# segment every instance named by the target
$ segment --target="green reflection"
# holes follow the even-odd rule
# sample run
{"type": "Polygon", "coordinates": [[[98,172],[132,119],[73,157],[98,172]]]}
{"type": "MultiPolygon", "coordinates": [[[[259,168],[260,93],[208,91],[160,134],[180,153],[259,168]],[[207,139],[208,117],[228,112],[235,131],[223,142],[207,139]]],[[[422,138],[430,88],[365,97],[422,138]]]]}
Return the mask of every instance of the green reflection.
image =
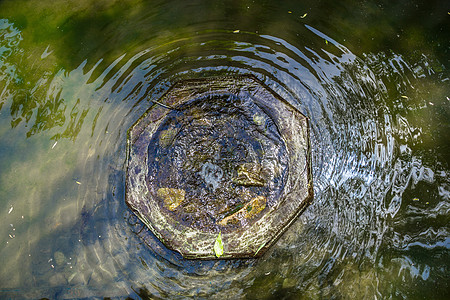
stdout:
{"type": "MultiPolygon", "coordinates": [[[[304,29],[303,25],[307,24],[330,35],[349,46],[350,50],[357,55],[386,49],[413,56],[418,53],[435,56],[448,67],[449,27],[444,25],[449,16],[441,1],[404,1],[354,4],[354,1],[318,1],[300,4],[296,1],[286,1],[281,4],[274,1],[227,1],[216,3],[209,1],[196,1],[189,3],[174,1],[153,1],[131,0],[122,1],[86,0],[73,2],[61,0],[53,1],[7,1],[0,2],[1,20],[0,30],[1,39],[0,56],[1,76],[0,87],[3,91],[0,105],[1,109],[7,98],[13,100],[10,108],[12,128],[23,122],[35,122],[26,134],[30,136],[52,128],[64,126],[66,122],[71,121],[55,138],[74,136],[79,125],[73,125],[75,118],[81,123],[87,113],[86,108],[81,108],[76,99],[72,103],[56,94],[47,95],[46,85],[62,72],[75,69],[85,61],[85,69],[90,70],[96,63],[101,62],[93,74],[94,79],[116,59],[125,53],[130,57],[135,53],[190,35],[197,30],[226,29],[273,35],[282,38],[304,29]]],[[[332,52],[331,46],[324,43],[323,47],[332,52]]],[[[443,69],[440,64],[436,64],[435,70],[443,69]]],[[[111,73],[121,67],[120,62],[111,73]]]]}

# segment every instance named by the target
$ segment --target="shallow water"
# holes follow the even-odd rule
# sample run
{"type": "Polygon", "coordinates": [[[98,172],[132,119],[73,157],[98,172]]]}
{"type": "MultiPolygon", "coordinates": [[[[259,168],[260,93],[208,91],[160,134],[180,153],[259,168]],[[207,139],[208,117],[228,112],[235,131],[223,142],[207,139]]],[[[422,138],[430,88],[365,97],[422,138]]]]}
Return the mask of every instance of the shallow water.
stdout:
{"type": "Polygon", "coordinates": [[[275,1],[257,5],[251,1],[223,3],[200,1],[193,2],[85,1],[70,6],[63,1],[43,1],[38,4],[27,1],[0,1],[0,193],[0,297],[5,298],[66,298],[101,297],[266,299],[331,298],[419,298],[442,299],[449,295],[450,236],[449,231],[450,188],[449,173],[450,108],[449,65],[449,9],[439,1],[407,1],[377,5],[369,2],[331,1],[298,4],[293,1],[280,5],[275,1]],[[310,118],[314,193],[314,202],[265,255],[257,260],[190,261],[165,248],[125,206],[126,130],[174,83],[183,79],[231,74],[253,74],[310,118]]]}

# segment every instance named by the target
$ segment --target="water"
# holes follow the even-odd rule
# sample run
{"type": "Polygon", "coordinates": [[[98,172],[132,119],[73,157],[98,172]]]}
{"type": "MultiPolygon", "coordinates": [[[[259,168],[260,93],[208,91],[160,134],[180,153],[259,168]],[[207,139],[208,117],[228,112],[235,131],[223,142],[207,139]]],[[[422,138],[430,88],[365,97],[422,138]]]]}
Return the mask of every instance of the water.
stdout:
{"type": "Polygon", "coordinates": [[[449,9],[443,1],[402,1],[394,4],[344,1],[315,1],[310,3],[246,2],[216,3],[212,1],[181,2],[105,1],[85,0],[71,6],[62,1],[23,2],[5,1],[0,3],[0,195],[0,294],[2,298],[34,298],[127,297],[259,299],[338,298],[419,298],[442,299],[449,295],[450,236],[449,127],[449,9]],[[315,199],[306,211],[262,258],[257,260],[189,261],[166,249],[127,208],[124,201],[126,150],[126,130],[152,105],[149,99],[157,99],[178,80],[228,74],[253,74],[310,118],[315,199]]]}

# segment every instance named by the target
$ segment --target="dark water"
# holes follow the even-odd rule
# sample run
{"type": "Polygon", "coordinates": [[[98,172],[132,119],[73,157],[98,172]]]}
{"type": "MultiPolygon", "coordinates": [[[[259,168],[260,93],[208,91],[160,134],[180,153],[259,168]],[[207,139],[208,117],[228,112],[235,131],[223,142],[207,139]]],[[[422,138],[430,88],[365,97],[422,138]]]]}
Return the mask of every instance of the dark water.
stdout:
{"type": "Polygon", "coordinates": [[[444,1],[302,1],[260,1],[80,1],[70,4],[59,1],[0,1],[0,244],[0,298],[93,298],[98,297],[234,299],[374,299],[443,299],[449,296],[450,200],[449,160],[450,122],[449,50],[450,6],[444,1]],[[189,261],[168,250],[153,237],[127,208],[124,201],[124,187],[126,155],[126,131],[152,104],[148,99],[156,99],[178,80],[228,74],[253,74],[310,118],[315,199],[313,203],[272,248],[259,260],[189,261]]]}

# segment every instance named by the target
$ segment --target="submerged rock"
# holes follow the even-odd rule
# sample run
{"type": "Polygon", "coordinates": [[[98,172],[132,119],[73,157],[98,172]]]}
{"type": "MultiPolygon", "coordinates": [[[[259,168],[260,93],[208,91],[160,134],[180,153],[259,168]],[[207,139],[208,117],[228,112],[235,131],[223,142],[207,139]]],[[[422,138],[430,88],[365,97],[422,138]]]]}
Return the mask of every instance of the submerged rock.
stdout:
{"type": "Polygon", "coordinates": [[[219,232],[223,245],[223,258],[260,256],[305,208],[312,198],[312,186],[309,164],[308,125],[307,118],[252,76],[240,76],[184,81],[175,85],[129,129],[126,202],[139,218],[170,248],[180,252],[185,258],[216,258],[213,247],[219,232]]]}

